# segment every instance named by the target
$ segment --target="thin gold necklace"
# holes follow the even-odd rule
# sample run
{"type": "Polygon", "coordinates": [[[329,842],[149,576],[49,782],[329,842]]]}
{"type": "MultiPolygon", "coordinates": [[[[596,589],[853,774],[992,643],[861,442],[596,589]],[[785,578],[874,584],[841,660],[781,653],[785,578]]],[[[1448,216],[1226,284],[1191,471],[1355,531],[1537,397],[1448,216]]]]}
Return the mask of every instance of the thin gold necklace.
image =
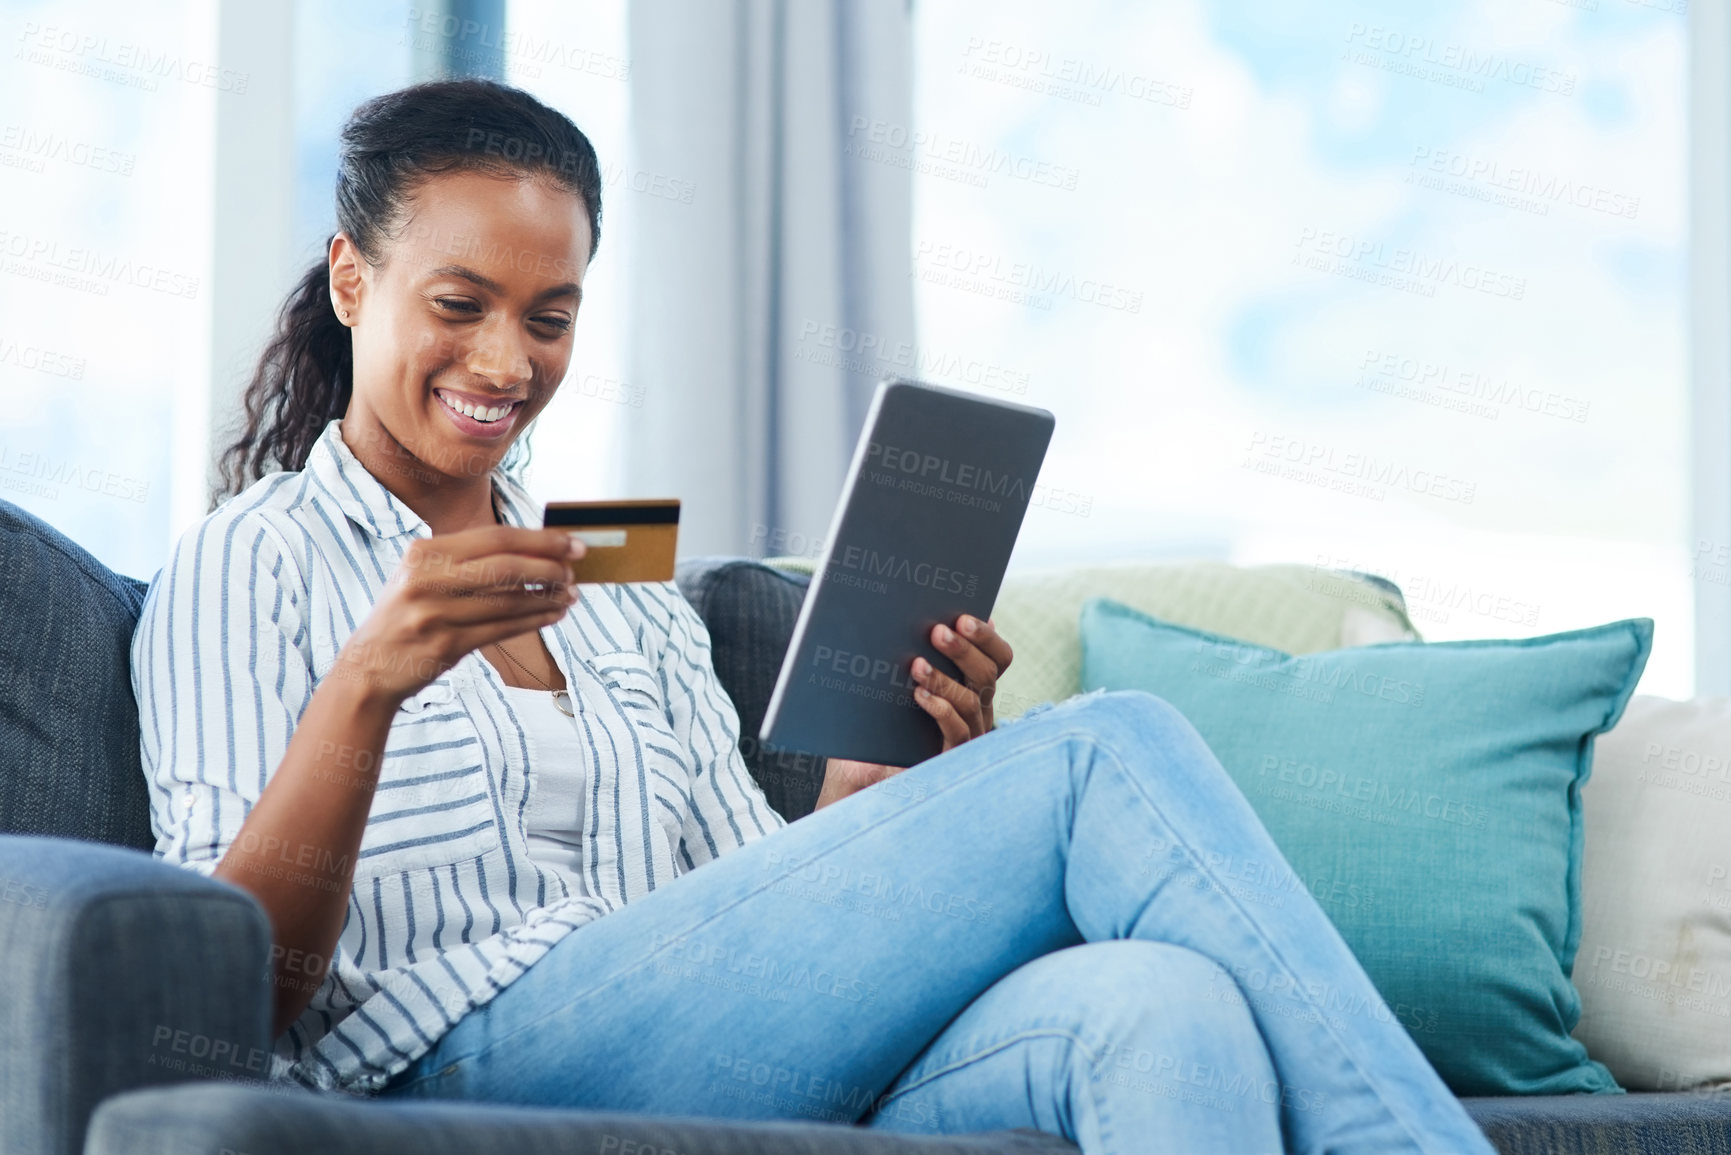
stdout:
{"type": "Polygon", "coordinates": [[[568,689],[556,689],[525,666],[499,642],[491,643],[514,667],[552,694],[555,706],[568,717],[575,717],[568,689]]]}
{"type": "MultiPolygon", "coordinates": [[[[528,669],[505,648],[502,642],[496,642],[491,644],[514,666],[525,675],[552,694],[554,703],[557,709],[568,717],[575,717],[574,710],[568,689],[555,689],[547,682],[528,669]]],[[[496,495],[490,495],[490,501],[497,524],[507,524],[503,517],[496,500],[496,495]]]]}

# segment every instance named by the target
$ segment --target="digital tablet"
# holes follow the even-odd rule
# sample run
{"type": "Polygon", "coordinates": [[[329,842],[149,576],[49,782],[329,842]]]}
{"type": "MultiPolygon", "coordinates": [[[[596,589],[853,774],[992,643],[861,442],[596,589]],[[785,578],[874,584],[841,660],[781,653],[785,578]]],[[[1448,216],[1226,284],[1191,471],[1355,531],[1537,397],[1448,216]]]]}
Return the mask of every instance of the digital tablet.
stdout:
{"type": "Polygon", "coordinates": [[[917,655],[960,682],[961,671],[929,643],[931,628],[939,622],[952,626],[961,614],[989,618],[1054,428],[1054,416],[1043,410],[900,379],[880,384],[864,424],[818,566],[797,620],[759,736],[773,747],[907,767],[942,751],[938,724],[914,701],[911,663],[917,655]]]}

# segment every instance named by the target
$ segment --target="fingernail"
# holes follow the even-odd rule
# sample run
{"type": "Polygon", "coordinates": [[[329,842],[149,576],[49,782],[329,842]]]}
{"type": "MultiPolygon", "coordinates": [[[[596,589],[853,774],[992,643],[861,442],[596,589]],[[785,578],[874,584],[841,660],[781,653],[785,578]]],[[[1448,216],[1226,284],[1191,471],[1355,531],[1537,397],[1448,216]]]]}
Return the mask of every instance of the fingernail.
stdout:
{"type": "Polygon", "coordinates": [[[971,616],[963,615],[959,621],[959,627],[963,633],[971,636],[975,633],[978,627],[978,621],[971,616]]]}
{"type": "Polygon", "coordinates": [[[931,668],[926,660],[922,658],[916,658],[913,664],[912,670],[915,677],[923,679],[929,673],[931,668]]]}
{"type": "Polygon", "coordinates": [[[937,628],[940,641],[947,642],[953,640],[954,635],[948,627],[940,624],[937,628]]]}
{"type": "Polygon", "coordinates": [[[584,556],[586,552],[586,545],[580,539],[573,535],[568,537],[568,556],[575,558],[580,558],[584,556]]]}
{"type": "Polygon", "coordinates": [[[916,700],[923,701],[930,697],[929,691],[922,687],[916,687],[914,693],[916,700]]]}

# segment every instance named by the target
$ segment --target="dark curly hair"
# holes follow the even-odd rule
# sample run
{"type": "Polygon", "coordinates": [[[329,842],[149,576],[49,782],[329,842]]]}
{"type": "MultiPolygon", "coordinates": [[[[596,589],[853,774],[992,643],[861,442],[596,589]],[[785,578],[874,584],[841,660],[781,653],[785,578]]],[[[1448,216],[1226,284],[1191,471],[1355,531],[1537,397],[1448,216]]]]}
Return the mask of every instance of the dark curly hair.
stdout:
{"type": "MultiPolygon", "coordinates": [[[[367,261],[376,265],[405,220],[407,204],[418,184],[430,176],[458,170],[477,170],[508,175],[546,175],[581,197],[589,218],[592,257],[601,233],[601,174],[593,145],[570,119],[519,89],[484,79],[466,78],[417,85],[371,99],[357,108],[344,127],[335,194],[337,225],[367,261]]],[[[328,241],[325,255],[303,275],[280,310],[276,329],[243,396],[243,432],[220,456],[221,486],[213,496],[213,505],[275,469],[300,470],[328,421],[346,411],[352,388],[352,350],[349,329],[338,320],[329,295],[328,241]]]]}

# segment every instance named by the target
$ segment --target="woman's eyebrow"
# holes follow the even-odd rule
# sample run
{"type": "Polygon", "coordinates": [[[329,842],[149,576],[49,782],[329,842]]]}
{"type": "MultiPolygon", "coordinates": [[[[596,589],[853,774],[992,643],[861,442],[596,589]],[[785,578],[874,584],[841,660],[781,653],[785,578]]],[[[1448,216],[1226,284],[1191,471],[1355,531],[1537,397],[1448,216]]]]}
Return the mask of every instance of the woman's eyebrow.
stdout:
{"type": "MultiPolygon", "coordinates": [[[[451,264],[432,270],[429,276],[434,278],[448,276],[466,280],[489,292],[496,294],[503,294],[503,287],[496,281],[477,271],[465,266],[451,264]]],[[[565,282],[551,287],[537,294],[537,299],[557,297],[571,295],[581,296],[581,286],[575,282],[565,282]]]]}
{"type": "Polygon", "coordinates": [[[428,276],[435,278],[448,276],[466,280],[490,292],[497,294],[503,292],[502,286],[496,281],[477,271],[461,265],[451,264],[432,270],[428,276]]]}

